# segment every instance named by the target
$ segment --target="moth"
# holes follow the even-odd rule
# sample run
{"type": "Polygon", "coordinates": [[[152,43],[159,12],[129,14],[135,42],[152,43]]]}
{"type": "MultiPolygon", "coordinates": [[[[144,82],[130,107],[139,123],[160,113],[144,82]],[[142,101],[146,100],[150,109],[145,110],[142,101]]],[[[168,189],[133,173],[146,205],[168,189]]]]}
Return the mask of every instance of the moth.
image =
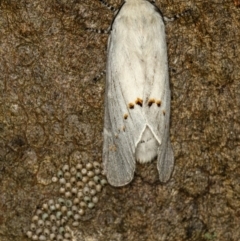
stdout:
{"type": "Polygon", "coordinates": [[[114,186],[124,186],[133,180],[136,162],[147,163],[157,158],[157,166],[160,182],[166,182],[170,178],[174,165],[174,156],[169,136],[170,110],[170,105],[171,95],[169,81],[167,49],[165,34],[165,28],[163,18],[159,9],[152,3],[146,0],[125,0],[125,1],[116,15],[112,23],[108,40],[105,101],[104,125],[103,162],[104,172],[107,177],[109,183],[114,186]]]}

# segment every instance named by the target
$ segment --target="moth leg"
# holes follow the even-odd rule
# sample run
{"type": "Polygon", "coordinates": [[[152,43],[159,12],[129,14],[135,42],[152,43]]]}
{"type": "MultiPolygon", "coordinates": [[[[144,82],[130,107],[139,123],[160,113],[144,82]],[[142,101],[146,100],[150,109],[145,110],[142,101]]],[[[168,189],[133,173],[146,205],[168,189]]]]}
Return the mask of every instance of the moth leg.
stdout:
{"type": "MultiPolygon", "coordinates": [[[[94,32],[100,34],[109,34],[111,29],[111,26],[109,26],[108,29],[98,29],[90,28],[86,28],[86,30],[90,32],[94,32]]],[[[119,11],[117,10],[111,5],[104,0],[99,0],[105,7],[112,11],[116,14],[119,11]]]]}
{"type": "Polygon", "coordinates": [[[165,144],[160,152],[158,157],[157,164],[159,174],[159,178],[161,182],[166,182],[170,179],[174,166],[174,156],[171,144],[169,137],[168,140],[166,144],[165,144]]]}
{"type": "Polygon", "coordinates": [[[102,77],[102,76],[106,74],[106,70],[103,70],[102,72],[98,74],[95,78],[93,78],[94,83],[95,82],[99,81],[102,77]]]}
{"type": "Polygon", "coordinates": [[[98,29],[90,28],[86,28],[86,31],[92,32],[100,34],[109,34],[110,30],[110,26],[108,29],[98,29]]]}
{"type": "MultiPolygon", "coordinates": [[[[100,34],[108,34],[110,30],[110,27],[108,30],[96,29],[90,28],[85,29],[90,32],[94,32],[100,34]]],[[[103,71],[98,74],[98,75],[94,77],[92,81],[95,82],[96,82],[101,79],[104,74],[106,74],[106,70],[103,70],[103,71]]]]}
{"type": "Polygon", "coordinates": [[[117,10],[111,5],[104,0],[99,0],[102,4],[110,10],[114,12],[117,10]]]}
{"type": "Polygon", "coordinates": [[[192,10],[188,9],[184,11],[171,17],[168,17],[164,16],[163,18],[165,22],[171,22],[176,20],[182,17],[189,15],[191,11],[192,10]]]}
{"type": "MultiPolygon", "coordinates": [[[[86,28],[86,31],[93,32],[99,34],[109,34],[110,32],[111,26],[109,26],[108,29],[100,29],[90,28],[86,28]]],[[[106,74],[106,70],[104,70],[95,77],[93,79],[94,82],[96,82],[100,79],[101,79],[104,74],[106,74]]],[[[113,10],[115,9],[108,4],[108,3],[103,0],[99,0],[99,1],[111,10],[113,10]]]]}

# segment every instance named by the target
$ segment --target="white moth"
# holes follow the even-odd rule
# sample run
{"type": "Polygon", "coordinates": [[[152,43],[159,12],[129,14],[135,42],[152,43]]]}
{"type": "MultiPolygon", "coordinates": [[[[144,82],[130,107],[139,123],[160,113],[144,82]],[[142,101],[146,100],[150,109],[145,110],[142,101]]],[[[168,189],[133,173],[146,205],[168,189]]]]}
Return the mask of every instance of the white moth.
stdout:
{"type": "Polygon", "coordinates": [[[157,165],[160,181],[165,182],[170,178],[174,164],[174,157],[169,137],[170,99],[170,94],[168,68],[167,49],[165,37],[165,28],[162,16],[158,8],[146,0],[126,0],[113,20],[108,43],[108,54],[106,83],[105,106],[104,129],[104,138],[103,159],[104,171],[110,184],[114,186],[122,186],[127,184],[133,179],[136,162],[145,163],[149,162],[157,157],[157,165]]]}

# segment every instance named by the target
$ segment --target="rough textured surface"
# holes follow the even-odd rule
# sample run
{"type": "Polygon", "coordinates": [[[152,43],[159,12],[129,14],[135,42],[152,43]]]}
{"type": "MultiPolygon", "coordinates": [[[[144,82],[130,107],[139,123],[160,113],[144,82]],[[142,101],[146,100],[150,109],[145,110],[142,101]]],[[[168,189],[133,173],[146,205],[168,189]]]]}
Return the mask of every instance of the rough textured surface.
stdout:
{"type": "MultiPolygon", "coordinates": [[[[240,9],[233,5],[238,1],[216,0],[183,1],[161,0],[156,2],[166,16],[191,8],[192,15],[167,24],[170,74],[172,94],[171,136],[176,160],[175,170],[170,181],[166,185],[159,184],[156,169],[156,163],[138,167],[134,180],[130,185],[122,188],[106,187],[91,218],[81,222],[79,230],[73,230],[77,240],[149,241],[210,240],[229,240],[236,241],[240,239],[240,171],[239,167],[240,153],[240,69],[240,9]]],[[[106,36],[85,31],[85,27],[108,27],[113,15],[97,1],[67,0],[1,0],[0,5],[0,186],[0,241],[23,241],[28,240],[25,234],[29,227],[33,213],[46,200],[53,199],[57,192],[57,186],[51,183],[51,178],[64,163],[71,163],[72,154],[82,152],[80,158],[91,161],[101,161],[102,143],[104,80],[93,84],[92,79],[104,69],[106,60],[106,36]]],[[[116,8],[121,1],[111,1],[116,8]]]]}

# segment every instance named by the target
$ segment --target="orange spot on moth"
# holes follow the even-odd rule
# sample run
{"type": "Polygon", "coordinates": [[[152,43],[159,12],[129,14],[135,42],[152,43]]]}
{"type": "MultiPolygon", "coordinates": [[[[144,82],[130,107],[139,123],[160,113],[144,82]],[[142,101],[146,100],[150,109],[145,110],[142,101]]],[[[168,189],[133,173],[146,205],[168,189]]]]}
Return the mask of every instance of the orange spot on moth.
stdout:
{"type": "Polygon", "coordinates": [[[134,108],[134,104],[133,103],[129,103],[128,106],[131,110],[132,109],[134,108]]]}
{"type": "Polygon", "coordinates": [[[128,114],[124,114],[124,119],[126,120],[128,118],[128,114]]]}
{"type": "Polygon", "coordinates": [[[155,99],[150,99],[148,102],[148,106],[151,107],[154,102],[155,104],[155,99]]]}
{"type": "Polygon", "coordinates": [[[161,105],[161,100],[157,100],[156,103],[159,108],[161,105]]]}
{"type": "Polygon", "coordinates": [[[164,109],[163,112],[164,117],[166,113],[164,109]]]}
{"type": "Polygon", "coordinates": [[[142,107],[143,100],[139,98],[137,98],[135,102],[136,104],[142,107]]]}

